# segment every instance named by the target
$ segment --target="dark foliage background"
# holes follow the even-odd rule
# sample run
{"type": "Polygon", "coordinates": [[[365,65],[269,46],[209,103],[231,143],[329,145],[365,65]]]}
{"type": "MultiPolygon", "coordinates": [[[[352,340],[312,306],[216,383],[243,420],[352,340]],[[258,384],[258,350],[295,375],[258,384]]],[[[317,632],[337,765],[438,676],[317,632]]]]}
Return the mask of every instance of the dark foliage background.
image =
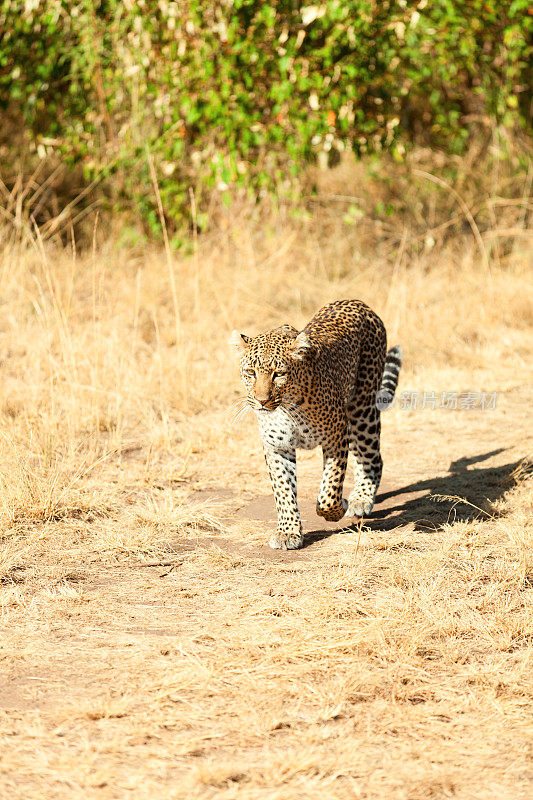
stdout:
{"type": "Polygon", "coordinates": [[[474,133],[496,127],[512,133],[529,129],[531,106],[533,8],[524,0],[434,0],[404,1],[330,0],[312,5],[291,0],[258,3],[247,0],[98,0],[0,0],[0,140],[4,170],[37,160],[58,159],[81,172],[86,185],[97,180],[116,209],[137,208],[154,231],[160,224],[153,189],[154,164],[167,220],[178,224],[190,210],[191,188],[194,192],[198,224],[202,227],[209,199],[216,195],[228,203],[232,194],[297,193],[301,169],[313,159],[332,163],[344,152],[387,152],[400,163],[413,142],[460,154],[474,133]]]}

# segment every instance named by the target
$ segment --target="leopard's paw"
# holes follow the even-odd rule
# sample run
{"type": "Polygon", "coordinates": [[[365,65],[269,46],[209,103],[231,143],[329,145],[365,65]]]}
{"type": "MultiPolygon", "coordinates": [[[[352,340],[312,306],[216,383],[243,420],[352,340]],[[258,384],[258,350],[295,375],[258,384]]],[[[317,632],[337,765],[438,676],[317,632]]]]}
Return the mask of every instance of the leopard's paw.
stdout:
{"type": "Polygon", "coordinates": [[[316,508],[316,515],[323,517],[326,521],[333,522],[337,522],[343,518],[348,507],[348,501],[343,498],[340,506],[327,506],[321,505],[319,501],[317,501],[316,508]]]}
{"type": "Polygon", "coordinates": [[[272,535],[269,542],[270,547],[273,549],[290,550],[302,548],[304,538],[302,533],[283,533],[278,531],[272,535]]]}
{"type": "Polygon", "coordinates": [[[358,496],[354,497],[350,496],[347,509],[345,515],[347,517],[355,517],[359,518],[370,515],[373,509],[374,504],[374,500],[367,497],[358,496]]]}

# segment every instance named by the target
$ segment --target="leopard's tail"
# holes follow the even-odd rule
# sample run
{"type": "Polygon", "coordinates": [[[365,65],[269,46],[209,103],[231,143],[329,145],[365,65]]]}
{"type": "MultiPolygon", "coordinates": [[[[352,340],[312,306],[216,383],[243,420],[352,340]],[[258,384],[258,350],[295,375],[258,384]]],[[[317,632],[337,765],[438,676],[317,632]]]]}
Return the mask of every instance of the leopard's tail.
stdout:
{"type": "Polygon", "coordinates": [[[386,356],[381,386],[376,398],[376,403],[379,410],[383,410],[389,407],[392,403],[397,386],[399,377],[399,373],[402,365],[402,348],[398,345],[392,348],[388,351],[386,356]]]}

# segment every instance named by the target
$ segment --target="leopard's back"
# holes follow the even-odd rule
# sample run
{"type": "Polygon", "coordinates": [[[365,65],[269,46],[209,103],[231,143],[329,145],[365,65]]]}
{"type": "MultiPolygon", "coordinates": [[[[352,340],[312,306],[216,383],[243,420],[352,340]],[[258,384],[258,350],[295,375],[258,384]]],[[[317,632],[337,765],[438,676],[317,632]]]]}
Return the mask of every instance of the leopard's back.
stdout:
{"type": "Polygon", "coordinates": [[[385,328],[379,316],[363,302],[358,300],[339,300],[327,305],[318,312],[303,330],[316,350],[316,356],[313,366],[316,379],[313,384],[313,397],[308,399],[326,406],[339,400],[344,404],[351,402],[355,395],[363,391],[365,395],[378,390],[382,379],[387,341],[385,328]]]}

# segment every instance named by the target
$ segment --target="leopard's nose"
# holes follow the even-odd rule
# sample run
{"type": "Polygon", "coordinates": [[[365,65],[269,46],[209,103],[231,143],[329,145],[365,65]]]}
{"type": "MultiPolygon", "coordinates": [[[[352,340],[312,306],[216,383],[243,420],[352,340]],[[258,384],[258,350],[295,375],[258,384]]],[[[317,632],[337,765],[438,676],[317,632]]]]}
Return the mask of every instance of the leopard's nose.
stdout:
{"type": "Polygon", "coordinates": [[[270,398],[270,392],[265,390],[255,390],[254,394],[256,401],[263,405],[263,406],[269,402],[270,398]]]}

